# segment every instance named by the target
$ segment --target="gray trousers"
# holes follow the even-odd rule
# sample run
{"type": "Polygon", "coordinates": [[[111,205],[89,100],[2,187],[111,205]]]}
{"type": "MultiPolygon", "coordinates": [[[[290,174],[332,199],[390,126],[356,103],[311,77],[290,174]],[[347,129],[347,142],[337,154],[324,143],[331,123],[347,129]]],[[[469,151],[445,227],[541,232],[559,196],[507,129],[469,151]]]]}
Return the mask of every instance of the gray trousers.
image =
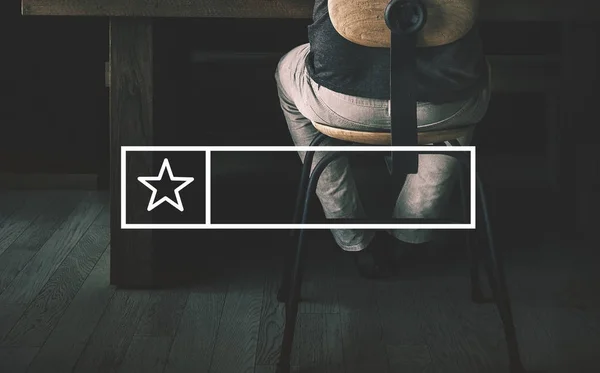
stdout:
{"type": "MultiPolygon", "coordinates": [[[[280,60],[275,74],[280,102],[292,139],[296,146],[308,146],[319,133],[312,125],[312,120],[340,128],[370,131],[390,128],[389,101],[357,97],[337,93],[315,83],[309,76],[305,66],[305,60],[309,51],[309,44],[304,44],[293,49],[280,60]]],[[[393,216],[399,218],[438,218],[447,204],[457,177],[458,162],[450,156],[426,154],[419,156],[419,169],[417,174],[408,176],[396,202],[393,216]]],[[[341,157],[327,167],[320,178],[316,192],[327,218],[366,218],[347,157],[341,157]]],[[[417,109],[418,128],[439,129],[478,123],[486,113],[490,97],[490,91],[488,86],[477,95],[467,100],[439,105],[418,102],[417,109]]],[[[356,251],[364,249],[374,237],[374,230],[350,229],[331,230],[337,243],[343,250],[356,251]]],[[[388,232],[399,240],[410,243],[423,243],[433,239],[434,231],[422,229],[405,229],[388,232]]],[[[471,134],[458,140],[461,145],[469,145],[471,138],[471,134]]],[[[316,152],[312,167],[327,153],[316,152]]],[[[322,145],[336,145],[338,141],[332,139],[322,145]]],[[[304,152],[299,152],[300,157],[304,160],[304,152]]]]}

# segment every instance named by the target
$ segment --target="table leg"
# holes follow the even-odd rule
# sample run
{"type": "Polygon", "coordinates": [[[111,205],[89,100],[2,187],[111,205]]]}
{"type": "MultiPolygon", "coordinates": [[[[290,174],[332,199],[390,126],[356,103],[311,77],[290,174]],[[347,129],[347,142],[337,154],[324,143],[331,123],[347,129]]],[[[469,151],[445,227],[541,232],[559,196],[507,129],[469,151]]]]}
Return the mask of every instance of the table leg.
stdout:
{"type": "MultiPolygon", "coordinates": [[[[120,149],[122,145],[153,145],[153,59],[154,55],[153,34],[153,22],[151,18],[128,18],[112,17],[110,21],[110,153],[111,237],[111,267],[110,280],[111,284],[128,288],[143,288],[153,286],[155,281],[155,269],[153,235],[151,230],[121,230],[120,206],[121,202],[120,183],[120,164],[121,158],[120,149]]],[[[143,153],[128,161],[127,166],[128,172],[138,175],[151,175],[153,170],[152,153],[143,153]]],[[[148,202],[142,184],[128,185],[128,210],[133,207],[133,211],[144,211],[148,202]]]]}

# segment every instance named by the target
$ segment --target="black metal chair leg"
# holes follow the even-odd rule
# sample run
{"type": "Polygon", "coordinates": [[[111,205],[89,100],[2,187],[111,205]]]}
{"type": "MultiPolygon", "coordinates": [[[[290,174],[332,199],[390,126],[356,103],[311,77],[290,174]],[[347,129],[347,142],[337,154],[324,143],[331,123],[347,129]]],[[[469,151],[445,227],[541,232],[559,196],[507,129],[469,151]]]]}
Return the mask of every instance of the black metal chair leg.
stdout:
{"type": "MultiPolygon", "coordinates": [[[[298,189],[295,207],[293,219],[293,223],[299,223],[301,219],[302,207],[302,202],[304,201],[307,189],[310,176],[310,172],[314,157],[315,151],[307,151],[304,158],[299,188],[298,189]]],[[[325,135],[320,132],[311,142],[308,146],[318,146],[329,137],[325,135]]],[[[289,235],[293,236],[295,230],[291,230],[289,235]]]]}
{"type": "MultiPolygon", "coordinates": [[[[280,358],[277,369],[277,373],[289,373],[290,369],[291,355],[296,324],[297,320],[298,306],[300,298],[303,273],[303,250],[306,233],[304,229],[301,229],[298,236],[298,242],[296,252],[293,258],[293,263],[291,267],[289,294],[288,300],[285,308],[286,318],[281,348],[280,358]]],[[[321,159],[314,169],[312,175],[310,176],[305,196],[301,223],[305,224],[308,218],[308,213],[312,196],[315,192],[318,180],[325,168],[334,160],[342,154],[339,151],[328,155],[321,159]]]]}
{"type": "MultiPolygon", "coordinates": [[[[300,184],[298,189],[294,214],[292,222],[295,223],[299,223],[302,216],[302,203],[305,198],[310,176],[310,172],[314,157],[315,151],[309,151],[305,153],[303,163],[300,184]]],[[[293,261],[293,248],[285,249],[282,279],[277,295],[277,300],[280,302],[286,302],[288,297],[288,291],[290,283],[290,278],[291,268],[293,261]]],[[[312,140],[309,146],[318,146],[328,137],[320,132],[319,135],[312,140]]],[[[290,230],[290,237],[293,237],[295,230],[290,230]]]]}
{"type": "Polygon", "coordinates": [[[503,323],[506,342],[509,356],[510,370],[511,373],[521,373],[525,372],[521,360],[511,307],[501,259],[498,255],[495,249],[487,203],[481,179],[477,175],[477,189],[487,241],[487,251],[486,270],[490,284],[499,313],[503,323]]]}
{"type": "MultiPolygon", "coordinates": [[[[472,301],[478,304],[489,302],[491,300],[484,297],[481,287],[479,264],[479,253],[474,248],[471,241],[472,237],[472,230],[465,230],[465,241],[466,249],[470,264],[470,277],[471,297],[472,301]]],[[[468,167],[467,165],[462,165],[460,168],[460,174],[459,185],[461,194],[463,217],[467,222],[469,218],[469,200],[465,181],[468,167]]]]}
{"type": "MultiPolygon", "coordinates": [[[[286,292],[290,294],[287,300],[285,307],[285,323],[282,341],[280,356],[277,368],[277,373],[290,373],[291,354],[292,350],[300,298],[302,277],[303,273],[302,263],[303,249],[305,238],[305,230],[301,229],[298,236],[298,244],[295,257],[293,261],[292,270],[290,281],[290,289],[286,292]]],[[[305,211],[309,208],[307,204],[304,209],[305,211]]]]}
{"type": "MultiPolygon", "coordinates": [[[[302,207],[302,202],[304,201],[310,177],[310,171],[314,156],[315,151],[307,151],[305,155],[303,162],[302,172],[296,200],[296,205],[293,218],[293,223],[299,223],[301,219],[302,207]]],[[[293,247],[285,250],[284,255],[284,263],[281,283],[277,295],[277,301],[284,303],[288,301],[290,283],[291,279],[290,279],[293,263],[294,254],[293,247]]],[[[323,141],[318,141],[321,137],[320,135],[311,142],[311,146],[313,146],[323,141]]],[[[294,237],[294,230],[290,230],[290,237],[294,237]]]]}

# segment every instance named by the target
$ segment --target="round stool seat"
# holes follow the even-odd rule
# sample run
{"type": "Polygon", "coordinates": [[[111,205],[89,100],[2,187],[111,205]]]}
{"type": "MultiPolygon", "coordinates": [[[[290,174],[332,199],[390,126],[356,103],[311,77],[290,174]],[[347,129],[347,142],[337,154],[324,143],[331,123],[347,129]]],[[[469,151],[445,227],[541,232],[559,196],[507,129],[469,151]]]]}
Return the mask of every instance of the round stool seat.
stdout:
{"type": "MultiPolygon", "coordinates": [[[[314,127],[320,132],[332,138],[344,141],[368,145],[374,145],[391,146],[391,131],[379,132],[371,132],[355,130],[343,129],[316,122],[312,122],[314,127]]],[[[418,132],[418,145],[424,145],[444,142],[454,140],[468,135],[473,129],[474,125],[470,125],[458,128],[433,131],[426,131],[418,132]]]]}

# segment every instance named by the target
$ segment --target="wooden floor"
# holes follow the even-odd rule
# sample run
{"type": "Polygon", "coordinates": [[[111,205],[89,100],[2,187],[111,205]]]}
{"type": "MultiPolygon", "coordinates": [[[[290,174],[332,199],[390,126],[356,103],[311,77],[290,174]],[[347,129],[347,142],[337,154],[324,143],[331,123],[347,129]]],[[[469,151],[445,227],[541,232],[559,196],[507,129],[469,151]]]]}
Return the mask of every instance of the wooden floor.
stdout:
{"type": "MultiPolygon", "coordinates": [[[[0,191],[0,373],[188,372],[233,373],[273,373],[282,332],[283,307],[275,301],[279,258],[275,250],[282,251],[284,234],[274,234],[273,239],[259,241],[246,232],[237,245],[211,238],[212,251],[226,252],[228,258],[214,275],[191,287],[148,291],[116,290],[108,284],[110,250],[106,193],[80,191],[0,191]]],[[[474,372],[506,372],[507,365],[500,320],[493,306],[470,304],[465,264],[462,258],[450,255],[407,259],[406,269],[399,278],[381,284],[358,279],[347,254],[336,250],[327,231],[313,236],[294,353],[295,372],[391,372],[465,373],[474,372]]],[[[600,372],[600,270],[592,248],[548,234],[534,242],[512,237],[513,246],[507,259],[507,273],[524,363],[532,372],[600,372]]]]}

